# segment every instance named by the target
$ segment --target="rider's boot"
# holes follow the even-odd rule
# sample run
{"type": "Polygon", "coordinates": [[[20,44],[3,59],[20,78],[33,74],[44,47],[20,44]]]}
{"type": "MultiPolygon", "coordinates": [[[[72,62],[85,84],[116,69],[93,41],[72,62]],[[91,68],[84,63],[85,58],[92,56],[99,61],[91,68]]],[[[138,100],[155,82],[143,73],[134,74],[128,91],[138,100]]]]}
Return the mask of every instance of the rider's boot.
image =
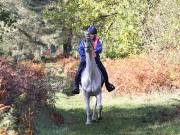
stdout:
{"type": "Polygon", "coordinates": [[[79,84],[75,82],[73,87],[72,94],[79,94],[80,90],[79,89],[79,84]]]}
{"type": "Polygon", "coordinates": [[[81,62],[77,71],[75,78],[75,84],[74,82],[72,93],[75,94],[79,94],[80,90],[79,89],[79,83],[81,79],[81,74],[83,70],[85,67],[86,63],[85,62],[81,62]]]}

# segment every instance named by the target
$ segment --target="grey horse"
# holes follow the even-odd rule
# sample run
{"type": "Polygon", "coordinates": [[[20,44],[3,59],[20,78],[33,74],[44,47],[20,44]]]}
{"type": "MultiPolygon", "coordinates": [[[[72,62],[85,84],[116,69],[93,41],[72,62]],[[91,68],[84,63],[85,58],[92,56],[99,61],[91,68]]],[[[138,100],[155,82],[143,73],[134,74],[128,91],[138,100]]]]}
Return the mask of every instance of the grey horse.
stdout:
{"type": "Polygon", "coordinates": [[[101,92],[102,77],[99,69],[95,61],[94,53],[93,48],[93,46],[91,42],[89,41],[87,41],[83,44],[85,44],[85,48],[86,62],[86,66],[83,72],[82,71],[81,80],[81,87],[83,91],[86,107],[86,116],[87,114],[86,125],[92,124],[91,123],[91,121],[95,121],[102,118],[102,90],[101,92]],[[94,107],[92,116],[91,118],[90,102],[90,98],[91,96],[95,96],[96,97],[96,101],[94,107]],[[96,113],[96,106],[98,109],[98,113],[96,113]]]}

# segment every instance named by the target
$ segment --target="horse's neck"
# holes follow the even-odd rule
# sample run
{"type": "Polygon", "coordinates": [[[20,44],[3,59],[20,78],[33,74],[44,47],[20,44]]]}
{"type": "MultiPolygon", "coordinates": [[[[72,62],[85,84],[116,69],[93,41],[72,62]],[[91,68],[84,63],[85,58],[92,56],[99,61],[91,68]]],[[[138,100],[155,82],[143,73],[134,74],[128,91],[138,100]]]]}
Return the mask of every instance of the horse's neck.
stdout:
{"type": "Polygon", "coordinates": [[[87,73],[91,78],[92,76],[92,75],[94,72],[96,68],[96,65],[95,60],[93,56],[92,52],[88,53],[86,51],[86,68],[85,69],[87,73]]]}
{"type": "Polygon", "coordinates": [[[86,55],[86,66],[84,71],[82,75],[82,88],[87,92],[95,92],[99,93],[99,91],[101,87],[101,76],[97,66],[95,60],[94,56],[93,51],[89,51],[91,52],[87,51],[85,55],[86,55]]]}

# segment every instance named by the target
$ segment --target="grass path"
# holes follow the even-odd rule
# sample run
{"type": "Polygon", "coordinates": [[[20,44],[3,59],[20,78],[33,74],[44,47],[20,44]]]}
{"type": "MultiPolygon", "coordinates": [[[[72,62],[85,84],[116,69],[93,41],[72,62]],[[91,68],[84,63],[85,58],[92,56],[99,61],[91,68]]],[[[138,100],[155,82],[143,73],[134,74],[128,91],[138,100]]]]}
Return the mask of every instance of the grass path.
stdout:
{"type": "Polygon", "coordinates": [[[38,118],[36,122],[37,131],[38,135],[180,135],[180,94],[156,94],[149,96],[145,96],[137,97],[139,96],[129,97],[111,97],[106,94],[103,95],[103,120],[100,121],[88,126],[85,125],[85,117],[84,102],[82,94],[75,96],[67,96],[59,92],[57,95],[58,98],[56,104],[56,111],[60,113],[64,118],[65,121],[64,124],[58,125],[51,121],[47,114],[48,110],[44,109],[41,114],[38,118]]]}

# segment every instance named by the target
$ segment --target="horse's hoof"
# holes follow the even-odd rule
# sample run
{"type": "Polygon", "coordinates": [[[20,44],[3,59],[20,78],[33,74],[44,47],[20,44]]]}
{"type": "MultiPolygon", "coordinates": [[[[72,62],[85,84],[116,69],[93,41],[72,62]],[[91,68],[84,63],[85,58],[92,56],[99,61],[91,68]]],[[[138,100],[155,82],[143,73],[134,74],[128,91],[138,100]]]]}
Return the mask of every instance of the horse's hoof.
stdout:
{"type": "Polygon", "coordinates": [[[97,122],[97,119],[92,119],[92,122],[97,122]]]}
{"type": "Polygon", "coordinates": [[[92,119],[93,122],[96,122],[97,121],[97,117],[95,116],[93,116],[92,119]]]}
{"type": "Polygon", "coordinates": [[[87,122],[84,124],[89,125],[91,124],[91,122],[87,122]]]}
{"type": "Polygon", "coordinates": [[[99,117],[98,120],[102,120],[102,117],[99,117]]]}

